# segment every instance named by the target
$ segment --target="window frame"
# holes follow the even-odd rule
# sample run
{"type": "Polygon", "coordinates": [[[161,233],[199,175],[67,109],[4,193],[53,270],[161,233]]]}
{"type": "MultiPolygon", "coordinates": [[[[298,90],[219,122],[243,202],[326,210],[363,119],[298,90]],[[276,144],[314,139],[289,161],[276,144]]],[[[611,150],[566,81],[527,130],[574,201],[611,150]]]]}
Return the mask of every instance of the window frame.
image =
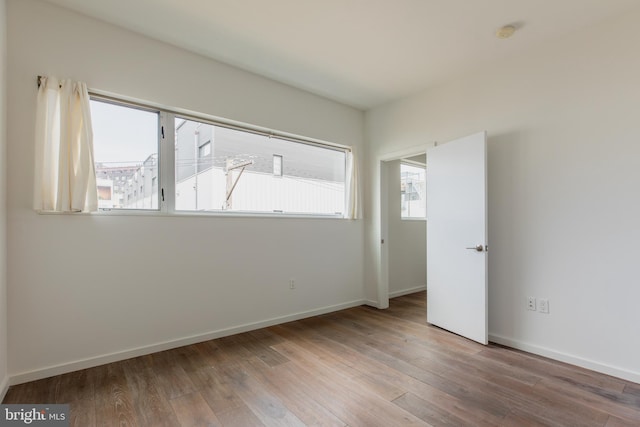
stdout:
{"type": "Polygon", "coordinates": [[[133,108],[158,114],[158,209],[140,209],[102,208],[88,214],[94,215],[147,216],[185,216],[232,217],[249,218],[253,217],[288,218],[338,219],[347,219],[348,213],[346,195],[348,191],[347,185],[348,179],[346,175],[348,171],[348,153],[352,153],[352,148],[348,146],[282,132],[244,123],[184,110],[162,107],[133,99],[89,90],[89,99],[125,107],[133,108]],[[220,210],[198,211],[176,210],[175,205],[176,201],[175,134],[175,122],[176,118],[196,121],[207,124],[284,140],[291,142],[298,143],[341,152],[345,154],[345,162],[344,166],[345,176],[345,202],[343,214],[300,213],[249,211],[228,211],[220,210]]]}
{"type": "MultiPolygon", "coordinates": [[[[89,91],[89,99],[117,106],[153,113],[158,115],[156,139],[157,141],[158,185],[158,208],[154,209],[139,209],[135,208],[131,209],[119,208],[100,208],[91,214],[109,214],[113,212],[121,214],[123,213],[140,214],[140,213],[151,214],[162,212],[162,192],[163,184],[162,177],[164,168],[163,161],[164,151],[162,147],[163,139],[162,128],[163,130],[163,111],[150,105],[146,105],[141,103],[128,100],[120,99],[111,96],[99,94],[89,91]]],[[[120,181],[118,185],[123,185],[120,181]]]]}

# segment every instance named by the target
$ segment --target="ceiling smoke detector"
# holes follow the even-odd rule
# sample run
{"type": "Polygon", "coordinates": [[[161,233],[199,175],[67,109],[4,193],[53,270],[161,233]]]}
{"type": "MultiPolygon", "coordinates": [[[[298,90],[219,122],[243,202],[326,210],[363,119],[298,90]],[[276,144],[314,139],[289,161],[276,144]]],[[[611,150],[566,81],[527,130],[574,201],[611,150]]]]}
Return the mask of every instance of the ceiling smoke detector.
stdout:
{"type": "Polygon", "coordinates": [[[496,31],[496,37],[500,38],[501,39],[506,39],[512,36],[516,30],[515,26],[511,25],[507,25],[502,27],[496,31]]]}

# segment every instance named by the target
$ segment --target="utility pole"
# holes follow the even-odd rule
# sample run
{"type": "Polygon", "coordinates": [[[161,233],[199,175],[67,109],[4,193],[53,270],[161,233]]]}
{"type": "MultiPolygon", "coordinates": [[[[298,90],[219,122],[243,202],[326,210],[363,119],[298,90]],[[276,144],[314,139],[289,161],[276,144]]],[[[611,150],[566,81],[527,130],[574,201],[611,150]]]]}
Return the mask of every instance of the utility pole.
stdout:
{"type": "Polygon", "coordinates": [[[232,207],[232,194],[240,178],[246,167],[251,165],[255,162],[253,160],[243,161],[239,163],[234,163],[235,159],[231,158],[227,158],[226,161],[225,175],[226,177],[226,195],[225,204],[223,208],[225,210],[230,210],[232,207]],[[242,168],[234,181],[231,171],[242,168]]]}

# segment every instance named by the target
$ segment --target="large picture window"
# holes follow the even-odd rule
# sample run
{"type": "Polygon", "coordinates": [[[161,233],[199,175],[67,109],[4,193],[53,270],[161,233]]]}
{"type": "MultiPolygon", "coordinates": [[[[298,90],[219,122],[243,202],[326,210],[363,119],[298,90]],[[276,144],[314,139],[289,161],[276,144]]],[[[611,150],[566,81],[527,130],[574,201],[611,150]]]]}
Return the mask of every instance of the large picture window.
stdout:
{"type": "Polygon", "coordinates": [[[93,96],[91,103],[94,137],[94,152],[100,210],[158,210],[168,212],[200,212],[308,215],[346,217],[348,179],[346,178],[348,149],[318,142],[272,134],[238,126],[183,117],[175,113],[143,108],[93,96]]]}

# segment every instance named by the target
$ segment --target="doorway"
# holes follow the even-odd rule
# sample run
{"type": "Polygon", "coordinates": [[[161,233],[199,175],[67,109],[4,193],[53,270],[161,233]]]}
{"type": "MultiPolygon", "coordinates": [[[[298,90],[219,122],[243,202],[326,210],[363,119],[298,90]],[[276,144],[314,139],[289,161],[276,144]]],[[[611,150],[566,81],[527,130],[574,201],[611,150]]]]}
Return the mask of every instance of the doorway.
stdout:
{"type": "Polygon", "coordinates": [[[381,156],[378,163],[380,182],[380,237],[378,296],[378,308],[387,308],[391,298],[426,289],[426,230],[418,231],[426,227],[426,219],[401,219],[401,181],[400,164],[404,163],[418,167],[425,167],[426,159],[426,146],[419,146],[381,156]],[[417,272],[417,263],[422,265],[421,272],[417,272]],[[411,254],[403,258],[402,252],[411,254]],[[403,240],[408,247],[403,248],[403,240]]]}
{"type": "Polygon", "coordinates": [[[388,231],[387,237],[388,255],[389,297],[393,298],[421,291],[426,290],[426,156],[422,155],[387,162],[388,196],[388,211],[387,215],[388,231]]]}
{"type": "MultiPolygon", "coordinates": [[[[429,147],[427,202],[429,211],[428,231],[424,234],[428,253],[425,269],[429,276],[427,307],[427,322],[483,344],[488,343],[487,228],[486,130],[475,134],[453,140],[441,146],[429,147]]],[[[390,154],[379,158],[380,195],[380,242],[378,280],[377,286],[378,308],[389,308],[389,259],[390,245],[385,240],[389,235],[389,189],[390,161],[426,154],[426,149],[416,149],[390,154]]]]}

